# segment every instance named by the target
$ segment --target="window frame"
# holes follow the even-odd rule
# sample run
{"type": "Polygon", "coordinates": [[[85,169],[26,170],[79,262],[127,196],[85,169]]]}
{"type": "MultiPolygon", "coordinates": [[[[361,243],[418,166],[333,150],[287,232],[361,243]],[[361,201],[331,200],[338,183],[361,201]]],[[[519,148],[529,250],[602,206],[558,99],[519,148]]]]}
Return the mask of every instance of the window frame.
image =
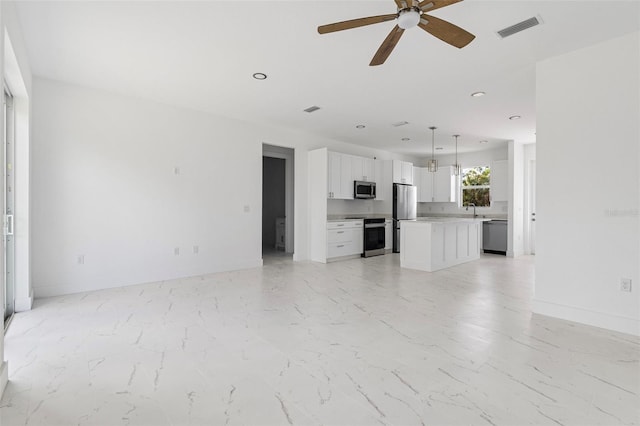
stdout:
{"type": "Polygon", "coordinates": [[[491,208],[492,203],[491,198],[491,165],[487,164],[482,165],[477,165],[466,167],[461,168],[460,180],[459,189],[460,187],[459,207],[466,207],[464,200],[464,193],[465,189],[487,189],[488,193],[488,205],[476,205],[476,209],[484,209],[491,208]],[[489,173],[488,177],[489,179],[489,183],[482,185],[465,185],[463,184],[466,173],[470,170],[476,170],[480,168],[483,170],[488,169],[489,173]]]}

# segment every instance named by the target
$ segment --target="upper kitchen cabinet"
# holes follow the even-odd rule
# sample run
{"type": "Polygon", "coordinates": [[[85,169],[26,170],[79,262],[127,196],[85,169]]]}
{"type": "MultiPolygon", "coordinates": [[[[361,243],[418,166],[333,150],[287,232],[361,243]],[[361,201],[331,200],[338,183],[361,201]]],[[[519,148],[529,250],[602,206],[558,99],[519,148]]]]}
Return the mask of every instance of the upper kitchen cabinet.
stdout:
{"type": "Polygon", "coordinates": [[[351,159],[351,173],[353,182],[354,181],[376,182],[375,171],[375,167],[374,160],[370,158],[361,157],[357,156],[349,156],[351,159]]]}
{"type": "Polygon", "coordinates": [[[376,196],[375,200],[383,200],[391,198],[392,190],[392,161],[388,160],[374,160],[375,177],[376,187],[376,196]]]}
{"type": "Polygon", "coordinates": [[[490,193],[491,201],[508,201],[508,160],[492,161],[490,179],[490,193]]]}
{"type": "Polygon", "coordinates": [[[413,182],[417,189],[417,202],[433,202],[433,173],[429,172],[427,168],[419,167],[413,167],[413,182]]]}
{"type": "Polygon", "coordinates": [[[454,175],[452,166],[444,166],[438,168],[437,172],[432,173],[434,179],[433,188],[433,202],[456,202],[458,192],[457,177],[454,175]]]}
{"type": "Polygon", "coordinates": [[[399,160],[393,160],[392,165],[392,173],[393,183],[406,184],[413,185],[413,163],[399,160]]]}
{"type": "Polygon", "coordinates": [[[353,184],[354,180],[352,176],[352,165],[351,156],[344,154],[333,152],[328,152],[328,158],[327,167],[328,171],[327,176],[327,181],[328,189],[327,198],[334,199],[353,199],[353,184]]]}

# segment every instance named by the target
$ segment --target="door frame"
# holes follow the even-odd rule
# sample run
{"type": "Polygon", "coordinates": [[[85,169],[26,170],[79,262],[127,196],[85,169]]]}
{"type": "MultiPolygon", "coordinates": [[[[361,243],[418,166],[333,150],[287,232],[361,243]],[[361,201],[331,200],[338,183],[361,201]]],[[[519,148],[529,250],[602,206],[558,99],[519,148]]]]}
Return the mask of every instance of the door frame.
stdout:
{"type": "Polygon", "coordinates": [[[295,220],[294,213],[294,164],[295,148],[281,147],[264,143],[262,155],[264,157],[276,158],[285,160],[285,249],[285,253],[294,253],[294,224],[295,220]]]}
{"type": "Polygon", "coordinates": [[[526,174],[525,197],[525,210],[524,224],[525,229],[524,236],[524,245],[525,253],[531,255],[535,255],[535,225],[533,221],[535,215],[536,195],[536,158],[528,158],[526,162],[526,174]]]}

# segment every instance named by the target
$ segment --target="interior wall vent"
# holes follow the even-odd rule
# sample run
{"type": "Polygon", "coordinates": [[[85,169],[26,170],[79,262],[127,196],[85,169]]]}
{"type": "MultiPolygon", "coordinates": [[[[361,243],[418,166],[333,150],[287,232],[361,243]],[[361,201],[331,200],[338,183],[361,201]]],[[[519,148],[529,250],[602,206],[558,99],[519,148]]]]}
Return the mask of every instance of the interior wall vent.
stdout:
{"type": "Polygon", "coordinates": [[[305,112],[310,113],[314,112],[320,109],[320,107],[316,106],[312,106],[305,109],[304,110],[305,112]]]}
{"type": "Polygon", "coordinates": [[[511,26],[498,31],[496,32],[501,38],[505,38],[513,35],[520,32],[538,25],[542,22],[538,17],[533,17],[528,19],[511,26]]]}

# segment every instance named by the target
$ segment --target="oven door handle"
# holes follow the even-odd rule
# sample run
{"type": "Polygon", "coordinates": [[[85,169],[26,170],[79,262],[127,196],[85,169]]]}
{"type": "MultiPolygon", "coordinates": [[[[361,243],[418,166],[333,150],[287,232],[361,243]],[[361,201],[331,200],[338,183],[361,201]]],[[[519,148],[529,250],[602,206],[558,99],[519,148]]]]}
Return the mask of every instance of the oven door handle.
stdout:
{"type": "Polygon", "coordinates": [[[365,224],[364,227],[365,229],[378,228],[385,228],[384,223],[380,224],[365,224]]]}

